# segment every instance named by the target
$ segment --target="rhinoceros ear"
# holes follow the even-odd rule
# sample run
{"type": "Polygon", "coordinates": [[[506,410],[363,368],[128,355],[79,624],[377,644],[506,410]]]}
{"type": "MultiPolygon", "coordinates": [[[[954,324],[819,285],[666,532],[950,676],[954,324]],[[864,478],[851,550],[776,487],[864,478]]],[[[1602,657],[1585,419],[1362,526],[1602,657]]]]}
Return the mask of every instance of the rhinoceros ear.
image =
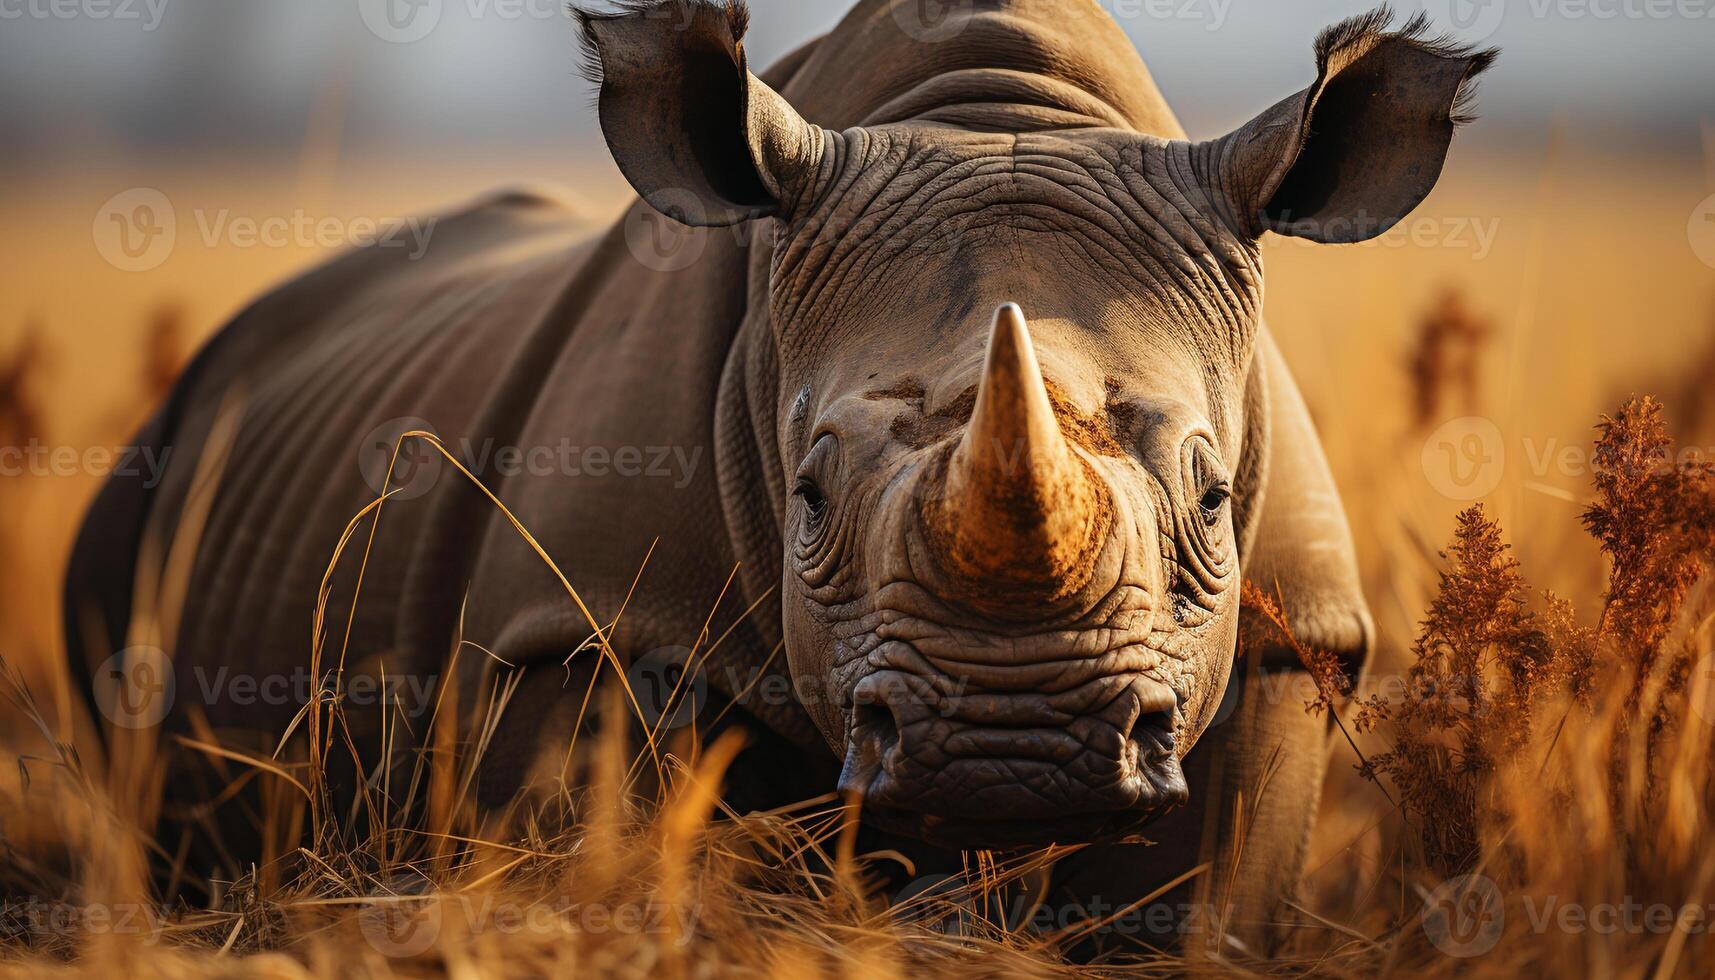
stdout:
{"type": "Polygon", "coordinates": [[[618,166],[637,192],[658,210],[688,225],[720,226],[788,211],[819,171],[829,134],[803,120],[784,99],[749,72],[742,40],[748,23],[748,9],[738,0],[657,0],[625,3],[618,14],[577,10],[586,54],[586,75],[599,84],[598,110],[603,133],[618,166]]]}
{"type": "Polygon", "coordinates": [[[1255,236],[1267,231],[1329,243],[1361,242],[1386,232],[1427,196],[1438,178],[1456,126],[1466,120],[1473,89],[1469,82],[1491,64],[1498,52],[1458,47],[1441,38],[1427,38],[1428,19],[1420,13],[1397,32],[1387,32],[1391,11],[1386,6],[1326,29],[1317,41],[1318,78],[1311,87],[1280,102],[1234,133],[1200,146],[1208,176],[1237,230],[1255,236]]]}

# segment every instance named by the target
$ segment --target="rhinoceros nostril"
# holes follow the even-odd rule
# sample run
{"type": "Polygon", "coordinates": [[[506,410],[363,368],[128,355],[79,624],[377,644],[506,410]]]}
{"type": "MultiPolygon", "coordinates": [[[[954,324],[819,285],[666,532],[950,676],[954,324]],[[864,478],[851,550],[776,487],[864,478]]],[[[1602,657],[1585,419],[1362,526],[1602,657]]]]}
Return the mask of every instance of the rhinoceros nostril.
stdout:
{"type": "Polygon", "coordinates": [[[1152,761],[1163,760],[1174,753],[1176,745],[1171,711],[1141,713],[1129,733],[1129,739],[1139,747],[1140,758],[1152,761]]]}
{"type": "Polygon", "coordinates": [[[868,737],[884,742],[890,743],[897,738],[897,723],[889,707],[884,704],[872,702],[860,702],[854,706],[852,728],[854,734],[868,737]]]}
{"type": "Polygon", "coordinates": [[[854,704],[847,750],[837,788],[843,795],[861,798],[867,796],[871,786],[883,769],[884,761],[898,741],[898,730],[893,715],[886,706],[872,701],[854,704]]]}
{"type": "Polygon", "coordinates": [[[1128,733],[1128,739],[1137,746],[1140,760],[1159,761],[1173,755],[1176,747],[1174,720],[1178,702],[1177,697],[1166,685],[1140,677],[1131,685],[1131,693],[1136,699],[1137,713],[1128,733]]]}

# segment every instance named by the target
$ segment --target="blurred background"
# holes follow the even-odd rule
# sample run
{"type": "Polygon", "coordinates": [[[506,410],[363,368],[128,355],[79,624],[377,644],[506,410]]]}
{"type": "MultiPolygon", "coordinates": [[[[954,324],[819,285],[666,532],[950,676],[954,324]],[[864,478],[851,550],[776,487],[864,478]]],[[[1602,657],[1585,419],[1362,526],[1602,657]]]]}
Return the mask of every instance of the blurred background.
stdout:
{"type": "MultiPolygon", "coordinates": [[[[92,451],[124,443],[201,341],[256,293],[359,237],[507,184],[551,185],[599,230],[630,198],[599,137],[571,23],[558,0],[0,0],[0,426],[0,576],[0,652],[48,686],[54,684],[59,568],[81,512],[107,466],[92,451]]],[[[1631,392],[1663,398],[1684,446],[1715,446],[1715,416],[1706,394],[1715,373],[1715,0],[1427,0],[1422,6],[1457,39],[1501,46],[1504,56],[1481,84],[1479,121],[1460,132],[1438,191],[1399,229],[1375,243],[1337,248],[1270,241],[1267,313],[1318,419],[1354,522],[1386,657],[1410,642],[1456,509],[1482,498],[1510,531],[1533,584],[1583,596],[1600,587],[1601,564],[1575,523],[1587,494],[1591,424],[1631,392]]],[[[1134,40],[1193,137],[1218,136],[1313,79],[1312,41],[1323,27],[1371,6],[1360,0],[1100,0],[1134,40]]],[[[751,59],[759,67],[836,23],[845,0],[752,0],[751,59]]]]}

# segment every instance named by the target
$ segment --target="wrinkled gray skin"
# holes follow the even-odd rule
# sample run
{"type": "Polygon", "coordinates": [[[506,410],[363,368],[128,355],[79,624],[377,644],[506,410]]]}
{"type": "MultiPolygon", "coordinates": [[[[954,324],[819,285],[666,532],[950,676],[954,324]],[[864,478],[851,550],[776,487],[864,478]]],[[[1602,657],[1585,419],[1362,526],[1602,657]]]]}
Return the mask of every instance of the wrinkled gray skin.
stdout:
{"type": "MultiPolygon", "coordinates": [[[[846,790],[863,796],[867,822],[951,849],[1151,838],[1161,846],[1108,843],[1061,863],[1056,886],[1119,906],[1205,860],[1213,865],[1189,894],[1229,904],[1232,941],[1255,947],[1296,879],[1321,788],[1326,733],[1296,695],[1265,697],[1260,675],[1297,669],[1290,652],[1264,644],[1235,666],[1241,576],[1278,588],[1300,637],[1362,667],[1371,633],[1337,496],[1300,397],[1260,319],[1264,231],[1342,243],[1379,235],[1424,198],[1440,172],[1465,84],[1490,58],[1386,30],[1385,16],[1347,22],[1318,43],[1315,83],[1227,137],[1187,142],[1122,32],[1092,6],[1031,0],[984,0],[953,16],[951,41],[920,41],[901,29],[917,5],[865,0],[837,28],[758,79],[744,69],[741,10],[679,2],[584,24],[601,78],[600,120],[616,161],[644,198],[689,224],[741,227],[694,240],[701,258],[677,271],[639,261],[647,204],[594,243],[563,210],[533,195],[503,195],[441,220],[421,262],[370,249],[345,255],[256,303],[203,351],[143,440],[175,448],[165,482],[150,491],[115,480],[92,510],[69,575],[68,633],[91,664],[125,641],[137,541],[173,539],[222,398],[241,390],[245,413],[202,532],[173,657],[178,668],[264,673],[304,664],[317,587],[340,531],[373,494],[351,463],[374,425],[403,415],[427,419],[445,437],[501,446],[679,447],[704,462],[682,479],[483,473],[485,481],[541,541],[603,624],[618,612],[652,540],[660,542],[611,641],[623,657],[695,640],[734,565],[740,569],[711,629],[733,628],[706,668],[716,698],[735,699],[758,747],[734,772],[735,792],[846,790]],[[755,674],[782,643],[797,698],[758,698],[755,674]]],[[[447,471],[426,497],[387,505],[348,643],[353,673],[435,675],[458,626],[502,659],[460,658],[461,703],[482,707],[499,679],[519,681],[484,762],[482,799],[499,804],[525,783],[539,753],[561,750],[584,698],[559,664],[591,634],[590,624],[496,510],[447,471]]],[[[198,710],[225,736],[269,745],[298,706],[186,701],[184,679],[170,729],[198,710]]],[[[344,625],[357,568],[350,555],[334,573],[327,621],[344,625]]],[[[184,762],[173,793],[190,800],[221,781],[184,762]]]]}

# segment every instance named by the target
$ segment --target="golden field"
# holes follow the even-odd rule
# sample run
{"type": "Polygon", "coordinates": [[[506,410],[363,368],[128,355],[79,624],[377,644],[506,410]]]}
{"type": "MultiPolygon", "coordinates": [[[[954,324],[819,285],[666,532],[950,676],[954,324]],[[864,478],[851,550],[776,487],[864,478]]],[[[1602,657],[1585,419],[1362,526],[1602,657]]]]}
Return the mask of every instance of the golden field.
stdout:
{"type": "MultiPolygon", "coordinates": [[[[1374,679],[1421,678],[1462,657],[1493,684],[1478,697],[1519,723],[1363,702],[1387,685],[1367,686],[1340,714],[1354,741],[1337,744],[1294,937],[1283,959],[1262,963],[1218,944],[1102,969],[1152,973],[1409,974],[1708,975],[1715,949],[1684,909],[1715,907],[1715,856],[1705,846],[1715,802],[1715,684],[1698,665],[1712,646],[1710,588],[1687,569],[1708,557],[1709,484],[1682,450],[1715,445],[1715,272],[1694,249],[1694,211],[1715,189],[1715,148],[1702,161],[1623,156],[1567,136],[1534,151],[1455,151],[1438,190],[1402,227],[1379,242],[1336,249],[1276,241],[1269,246],[1267,316],[1314,411],[1350,514],[1380,639],[1374,679]],[[1596,423],[1637,394],[1658,397],[1687,471],[1660,485],[1595,455],[1596,423]],[[1479,873],[1505,914],[1478,908],[1475,940],[1495,940],[1480,956],[1450,956],[1425,914],[1440,907],[1444,882],[1479,873]],[[1633,902],[1672,908],[1667,924],[1603,931],[1541,912],[1548,899],[1586,911],[1633,902]],[[1580,524],[1589,507],[1620,507],[1649,556],[1608,548],[1580,524]],[[1444,557],[1475,488],[1494,529],[1467,515],[1459,551],[1444,557]],[[1496,528],[1518,561],[1518,579],[1491,546],[1496,528]],[[1467,827],[1462,850],[1443,839],[1448,826],[1467,827]],[[1519,603],[1539,617],[1519,635],[1519,603]],[[1466,312],[1441,311],[1450,292],[1466,312]]],[[[0,968],[132,973],[458,975],[587,971],[620,974],[1062,974],[1054,954],[1079,928],[1048,936],[998,927],[967,910],[1043,859],[972,855],[970,894],[902,913],[874,891],[864,856],[844,850],[838,801],[811,801],[797,811],[717,821],[719,773],[733,746],[673,746],[659,798],[632,795],[623,745],[608,737],[587,756],[593,794],[563,801],[577,818],[568,829],[505,833],[477,826],[438,764],[424,771],[429,827],[389,827],[382,841],[309,837],[292,868],[260,869],[219,910],[169,910],[152,929],[1,931],[0,968]],[[590,928],[588,909],[697,910],[634,931],[590,928]],[[488,902],[514,910],[528,929],[478,929],[488,902]]],[[[165,370],[253,294],[317,259],[320,245],[242,247],[199,240],[198,217],[215,214],[352,218],[414,214],[476,195],[499,181],[499,165],[392,166],[311,159],[214,169],[178,162],[148,175],[179,211],[179,245],[158,269],[123,273],[95,247],[103,204],[139,181],[94,170],[67,174],[8,204],[0,251],[10,287],[0,294],[0,374],[33,334],[40,352],[0,396],[42,444],[78,450],[121,444],[146,413],[165,370]]],[[[98,477],[80,472],[0,478],[0,650],[10,671],[3,737],[30,765],[0,767],[0,846],[16,859],[3,877],[8,896],[41,896],[55,908],[151,908],[138,816],[150,808],[156,746],[123,742],[104,760],[74,717],[60,662],[58,587],[64,555],[98,477]]],[[[572,186],[596,230],[616,211],[622,184],[605,169],[572,186]]],[[[1647,453],[1648,413],[1623,416],[1609,449],[1647,453]]],[[[315,778],[294,768],[289,782],[314,796],[315,778]]],[[[0,414],[0,436],[24,429],[0,414]]]]}

